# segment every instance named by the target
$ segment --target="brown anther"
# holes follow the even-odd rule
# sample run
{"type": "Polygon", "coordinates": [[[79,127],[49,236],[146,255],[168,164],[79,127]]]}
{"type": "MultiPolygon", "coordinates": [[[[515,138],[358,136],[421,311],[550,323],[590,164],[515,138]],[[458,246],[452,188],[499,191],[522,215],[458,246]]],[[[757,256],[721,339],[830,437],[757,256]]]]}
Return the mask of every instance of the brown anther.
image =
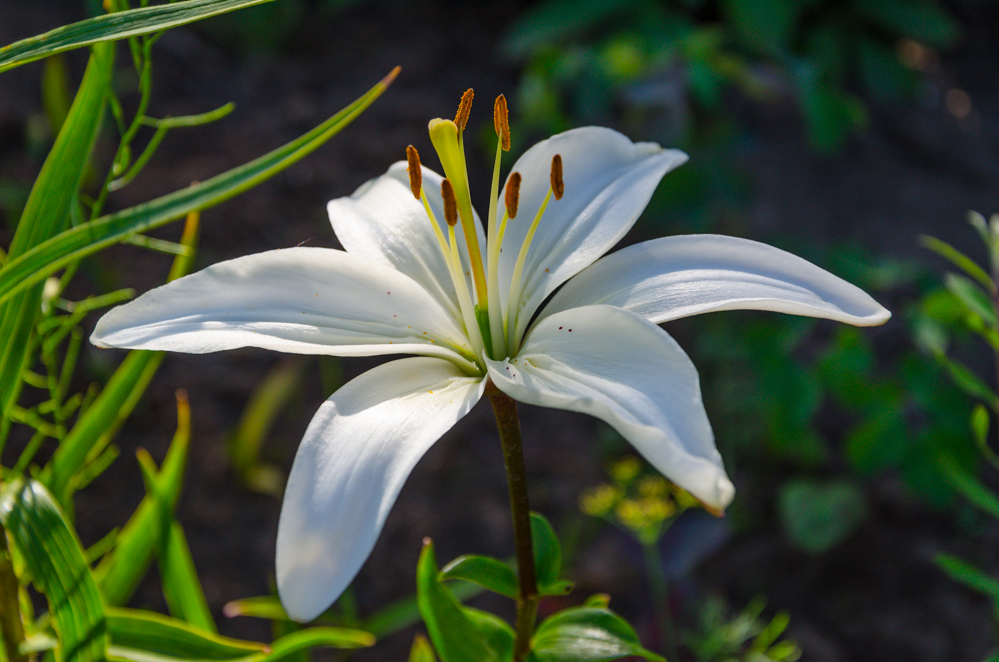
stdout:
{"type": "Polygon", "coordinates": [[[421,200],[422,178],[422,171],[420,159],[417,150],[412,144],[406,147],[407,162],[408,164],[407,169],[409,176],[411,190],[414,196],[417,200],[421,200]]]}
{"type": "Polygon", "coordinates": [[[456,200],[454,190],[450,180],[445,178],[442,182],[442,192],[445,220],[449,226],[454,227],[458,221],[458,216],[456,200]]]}
{"type": "Polygon", "coordinates": [[[500,94],[497,98],[494,105],[494,127],[497,135],[500,139],[501,145],[503,151],[509,151],[511,147],[511,142],[508,115],[508,106],[504,95],[500,94]]]}
{"type": "Polygon", "coordinates": [[[468,88],[462,97],[455,117],[454,123],[457,125],[459,132],[464,130],[469,118],[474,94],[472,88],[468,88]]]}
{"type": "Polygon", "coordinates": [[[551,174],[551,188],[556,200],[560,200],[564,193],[564,185],[562,167],[562,160],[560,155],[556,154],[552,159],[551,174]]]}
{"type": "Polygon", "coordinates": [[[519,192],[521,181],[521,174],[513,171],[510,175],[505,188],[505,194],[504,198],[507,213],[510,219],[514,219],[517,215],[519,200],[519,192]]]}

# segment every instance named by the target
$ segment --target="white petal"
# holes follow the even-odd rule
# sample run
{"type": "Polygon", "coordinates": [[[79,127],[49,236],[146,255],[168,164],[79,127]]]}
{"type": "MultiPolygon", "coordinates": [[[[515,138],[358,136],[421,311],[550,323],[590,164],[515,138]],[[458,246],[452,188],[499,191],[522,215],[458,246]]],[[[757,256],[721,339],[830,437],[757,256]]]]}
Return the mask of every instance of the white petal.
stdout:
{"type": "MultiPolygon", "coordinates": [[[[332,226],[340,242],[348,252],[392,267],[419,282],[459,321],[460,317],[455,290],[430,221],[422,204],[412,196],[406,162],[402,161],[392,165],[385,174],[364,184],[350,196],[329,201],[327,208],[332,226]]],[[[422,171],[423,186],[429,203],[445,238],[449,230],[444,220],[440,175],[424,167],[422,171]]],[[[466,266],[469,260],[460,224],[456,229],[457,240],[466,266]]],[[[484,233],[476,215],[480,247],[485,247],[484,233]]]]}
{"type": "Polygon", "coordinates": [[[397,360],[372,369],[346,384],[321,406],[306,432],[289,477],[279,523],[276,560],[278,590],[285,609],[295,620],[308,621],[319,615],[344,591],[368,557],[395,499],[416,463],[435,441],[471,410],[482,394],[483,380],[467,377],[445,360],[420,357],[397,360]]]}
{"type": "Polygon", "coordinates": [[[701,399],[698,373],[683,350],[662,329],[632,313],[611,306],[588,306],[558,313],[543,320],[530,332],[517,358],[488,362],[489,376],[500,390],[521,402],[591,414],[610,424],[665,476],[713,509],[725,509],[734,495],[734,487],[726,476],[701,399]]]}
{"type": "Polygon", "coordinates": [[[628,309],[656,323],[710,311],[737,309],[767,310],[830,319],[860,326],[878,325],[888,320],[891,314],[862,290],[801,258],[771,246],[750,240],[718,235],[688,235],[663,238],[636,244],[599,260],[567,283],[553,298],[542,316],[583,305],[606,304],[628,309]]]}
{"type": "MultiPolygon", "coordinates": [[[[606,128],[584,127],[559,134],[539,143],[526,152],[511,169],[522,175],[517,219],[509,222],[503,241],[499,272],[504,308],[513,268],[526,233],[549,188],[551,160],[556,153],[562,156],[565,193],[561,200],[551,199],[533,241],[524,267],[519,336],[538,307],[558,286],[587,266],[615,245],[635,223],[665,173],[685,162],[688,156],[677,150],[666,150],[654,143],[634,143],[624,135],[606,128]]],[[[501,218],[506,208],[501,198],[499,213],[501,218]]]]}
{"type": "Polygon", "coordinates": [[[333,249],[298,247],[251,255],[223,262],[153,290],[107,313],[98,323],[91,340],[98,346],[204,353],[241,347],[257,347],[293,353],[359,356],[398,353],[413,353],[461,360],[456,351],[468,354],[473,350],[449,314],[414,280],[385,266],[333,249]]]}

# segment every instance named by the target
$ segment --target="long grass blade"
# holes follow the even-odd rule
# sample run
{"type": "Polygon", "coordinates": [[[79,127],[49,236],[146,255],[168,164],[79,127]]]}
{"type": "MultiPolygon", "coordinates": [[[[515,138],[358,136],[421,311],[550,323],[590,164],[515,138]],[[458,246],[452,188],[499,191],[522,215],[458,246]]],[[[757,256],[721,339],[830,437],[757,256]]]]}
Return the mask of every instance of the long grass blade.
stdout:
{"type": "Polygon", "coordinates": [[[221,203],[275,175],[312,152],[344,128],[382,94],[398,73],[399,67],[358,99],[308,133],[260,158],[201,183],[137,206],[87,222],[63,232],[17,258],[9,259],[0,271],[0,302],[33,285],[77,259],[87,256],[137,233],[161,226],[195,210],[203,210],[221,203]]]}
{"type": "Polygon", "coordinates": [[[263,3],[272,0],[187,0],[173,3],[128,10],[100,16],[57,28],[44,34],[18,41],[0,49],[0,72],[65,51],[102,42],[148,34],[175,27],[220,14],[263,3]]]}

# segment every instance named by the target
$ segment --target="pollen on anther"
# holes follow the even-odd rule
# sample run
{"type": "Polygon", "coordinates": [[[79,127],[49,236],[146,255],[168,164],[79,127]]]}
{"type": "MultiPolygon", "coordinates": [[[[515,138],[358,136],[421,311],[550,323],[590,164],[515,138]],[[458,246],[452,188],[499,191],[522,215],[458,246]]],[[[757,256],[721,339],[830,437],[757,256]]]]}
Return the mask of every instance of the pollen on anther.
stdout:
{"type": "Polygon", "coordinates": [[[517,214],[519,202],[519,192],[521,181],[521,175],[517,171],[510,174],[506,185],[504,199],[507,212],[510,219],[514,219],[517,214]]]}
{"type": "Polygon", "coordinates": [[[508,116],[508,108],[505,96],[501,94],[497,98],[494,105],[494,128],[497,135],[500,139],[502,151],[509,151],[511,147],[511,139],[508,116]]]}
{"type": "Polygon", "coordinates": [[[445,219],[449,226],[454,227],[458,221],[458,215],[455,195],[453,187],[449,179],[445,178],[442,182],[442,194],[445,219]]]}
{"type": "Polygon", "coordinates": [[[463,131],[468,121],[474,95],[472,88],[468,88],[462,96],[455,118],[454,122],[459,131],[463,131]]]}
{"type": "Polygon", "coordinates": [[[409,175],[411,191],[416,199],[420,200],[420,193],[422,186],[422,172],[420,159],[417,150],[412,144],[406,147],[407,161],[407,170],[409,175]]]}
{"type": "Polygon", "coordinates": [[[560,154],[556,154],[552,159],[551,172],[551,188],[556,200],[560,200],[564,193],[564,187],[562,161],[560,154]]]}

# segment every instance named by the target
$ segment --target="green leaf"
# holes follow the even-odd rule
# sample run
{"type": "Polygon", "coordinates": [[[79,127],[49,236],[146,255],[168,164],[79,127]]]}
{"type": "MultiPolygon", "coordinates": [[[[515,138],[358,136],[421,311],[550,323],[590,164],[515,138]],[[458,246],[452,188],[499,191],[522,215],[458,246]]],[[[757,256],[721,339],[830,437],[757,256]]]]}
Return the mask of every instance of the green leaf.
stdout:
{"type": "Polygon", "coordinates": [[[562,556],[560,544],[552,526],[541,514],[534,512],[530,512],[532,540],[538,586],[547,586],[558,581],[561,573],[562,556]]]}
{"type": "Polygon", "coordinates": [[[787,48],[789,41],[794,33],[800,9],[799,4],[796,0],[723,0],[721,8],[726,20],[740,40],[766,54],[777,56],[783,53],[787,48]]]}
{"type": "Polygon", "coordinates": [[[666,661],[662,657],[642,647],[634,630],[626,621],[607,609],[588,607],[581,607],[564,610],[545,620],[537,630],[532,640],[531,657],[539,662],[603,662],[627,656],[639,656],[649,660],[666,661]]]}
{"type": "Polygon", "coordinates": [[[502,662],[508,662],[512,660],[515,640],[515,633],[512,627],[502,619],[491,613],[469,607],[463,605],[462,610],[485,640],[490,649],[496,653],[496,659],[502,662]]]}
{"type": "Polygon", "coordinates": [[[171,524],[172,514],[180,494],[189,441],[189,423],[184,423],[184,406],[178,401],[178,430],[172,441],[156,480],[159,490],[158,495],[147,494],[117,537],[114,550],[103,558],[95,573],[107,603],[113,606],[123,605],[128,602],[147,570],[154,554],[162,545],[171,524]]]}
{"type": "Polygon", "coordinates": [[[990,423],[989,413],[987,408],[983,405],[979,404],[974,407],[970,420],[970,423],[976,444],[981,449],[988,449],[987,440],[990,423]]]}
{"type": "MultiPolygon", "coordinates": [[[[68,504],[74,478],[94,451],[106,447],[138,403],[163,360],[164,352],[136,350],[129,353],[95,401],[91,404],[62,441],[41,476],[41,480],[59,497],[61,503],[68,504]]],[[[188,274],[193,264],[199,229],[199,214],[193,213],[188,215],[180,242],[190,253],[175,256],[167,280],[171,281],[188,274]]]]}
{"type": "Polygon", "coordinates": [[[990,293],[996,293],[996,285],[988,274],[978,264],[949,244],[931,236],[921,234],[920,239],[921,245],[946,259],[977,281],[990,293]]]}
{"type": "Polygon", "coordinates": [[[823,484],[810,480],[803,479],[790,482],[781,489],[779,504],[782,524],[789,540],[801,549],[813,553],[818,553],[828,550],[843,540],[857,528],[867,515],[867,502],[863,491],[851,482],[835,481],[823,484]]]}
{"type": "Polygon", "coordinates": [[[945,277],[945,286],[967,309],[970,313],[980,318],[990,327],[996,327],[996,311],[992,302],[985,291],[969,279],[954,273],[948,273],[945,277]]]}
{"type": "Polygon", "coordinates": [[[962,583],[972,589],[990,596],[994,601],[999,601],[999,580],[987,574],[982,570],[959,558],[948,554],[939,554],[935,559],[938,565],[953,579],[962,583]]]}
{"type": "Polygon", "coordinates": [[[334,627],[312,627],[286,635],[278,639],[272,644],[270,653],[252,662],[277,662],[299,652],[318,647],[327,647],[345,649],[351,649],[373,646],[376,640],[375,636],[370,633],[354,629],[334,627]]]}
{"type": "Polygon", "coordinates": [[[245,7],[264,3],[272,0],[188,0],[117,12],[96,17],[57,28],[49,32],[13,43],[0,49],[0,72],[65,51],[93,44],[153,33],[245,7]]]}
{"type": "Polygon", "coordinates": [[[804,116],[811,142],[815,148],[825,153],[831,153],[841,147],[850,131],[864,125],[867,121],[866,107],[859,99],[846,93],[840,88],[822,79],[821,75],[811,63],[801,61],[793,68],[794,80],[798,89],[799,102],[804,116]]]}
{"type": "Polygon", "coordinates": [[[940,469],[950,484],[974,505],[994,517],[999,518],[999,497],[982,483],[972,472],[962,466],[951,457],[944,455],[938,459],[940,469]]]}
{"type": "Polygon", "coordinates": [[[442,569],[440,576],[440,580],[459,579],[475,583],[493,592],[512,598],[516,598],[518,591],[517,578],[512,568],[505,563],[492,557],[477,555],[464,555],[455,559],[442,569]]]}
{"type": "MultiPolygon", "coordinates": [[[[101,125],[113,64],[113,47],[107,45],[94,49],[76,97],[51,150],[33,186],[7,253],[5,265],[15,261],[60,231],[68,225],[69,211],[80,185],[95,140],[101,125]]],[[[0,306],[0,415],[6,416],[10,408],[16,401],[20,391],[20,376],[27,360],[29,340],[41,304],[41,287],[26,288],[0,306]]]]}
{"type": "Polygon", "coordinates": [[[542,49],[549,48],[570,37],[602,23],[618,14],[623,10],[636,3],[632,0],[549,0],[535,5],[520,14],[508,29],[503,38],[500,50],[504,57],[513,60],[526,59],[542,49]]]}
{"type": "Polygon", "coordinates": [[[397,74],[397,68],[357,100],[303,136],[251,162],[205,181],[137,206],[78,225],[36,246],[17,258],[9,259],[0,270],[0,303],[72,262],[139,233],[161,226],[190,212],[214,206],[266,180],[306,156],[342,130],[381,95],[397,74]]]}
{"type": "Polygon", "coordinates": [[[229,454],[235,471],[247,488],[279,497],[283,488],[283,474],[275,467],[262,463],[260,459],[260,451],[278,417],[299,390],[302,374],[308,363],[304,358],[292,356],[277,364],[254,390],[245,408],[237,428],[229,443],[229,454]]]}
{"type": "Polygon", "coordinates": [[[20,552],[35,586],[48,600],[54,626],[59,634],[60,662],[97,662],[105,660],[109,642],[103,601],[86,561],[79,541],[55,501],[41,483],[31,480],[17,479],[5,485],[0,495],[0,521],[20,552]]]}
{"type": "Polygon", "coordinates": [[[162,581],[163,593],[171,613],[180,619],[188,622],[204,630],[215,632],[216,627],[193,562],[183,529],[177,521],[172,520],[164,545],[159,555],[159,564],[162,581]]]}
{"type": "Polygon", "coordinates": [[[978,377],[964,364],[949,357],[942,353],[936,353],[935,358],[946,368],[951,379],[957,387],[973,397],[978,398],[991,405],[995,406],[997,399],[996,393],[978,377]]]}
{"type": "Polygon", "coordinates": [[[438,579],[438,570],[432,541],[426,539],[417,567],[417,603],[431,640],[442,662],[490,662],[498,659],[496,652],[489,647],[476,624],[469,617],[450,591],[438,579]]]}
{"type": "Polygon", "coordinates": [[[116,608],[109,608],[107,615],[111,644],[110,655],[135,662],[149,662],[179,660],[235,660],[265,653],[269,647],[261,643],[238,640],[220,636],[179,620],[146,611],[116,608]]]}
{"type": "Polygon", "coordinates": [[[888,0],[866,1],[862,0],[852,3],[854,9],[880,27],[897,36],[906,36],[936,47],[945,47],[954,44],[960,34],[959,26],[949,13],[939,5],[921,0],[888,0]]]}
{"type": "Polygon", "coordinates": [[[408,662],[438,662],[434,654],[433,649],[428,640],[422,634],[416,634],[414,638],[413,644],[410,651],[408,662]]]}

